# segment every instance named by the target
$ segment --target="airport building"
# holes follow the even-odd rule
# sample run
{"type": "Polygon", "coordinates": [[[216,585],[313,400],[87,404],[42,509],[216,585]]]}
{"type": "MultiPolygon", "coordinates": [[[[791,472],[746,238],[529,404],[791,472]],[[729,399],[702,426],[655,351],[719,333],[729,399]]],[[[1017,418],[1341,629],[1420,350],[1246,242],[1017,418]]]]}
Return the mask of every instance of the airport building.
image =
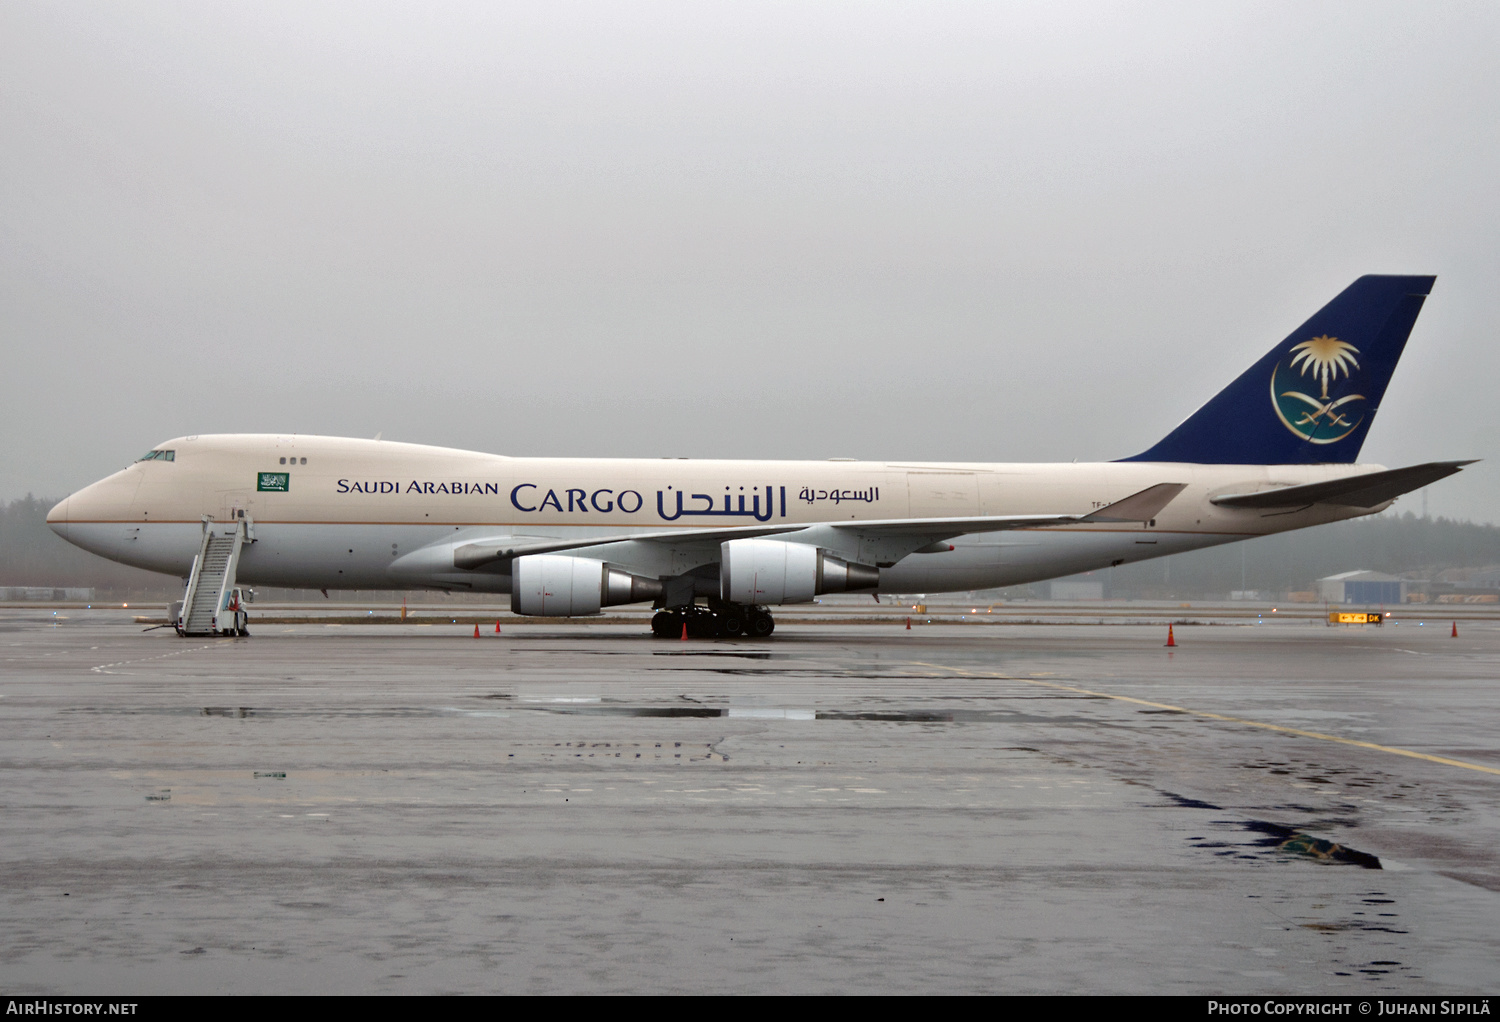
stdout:
{"type": "Polygon", "coordinates": [[[0,586],[0,601],[90,602],[94,601],[94,589],[90,587],[68,587],[0,586]]]}
{"type": "Polygon", "coordinates": [[[1400,604],[1405,601],[1407,582],[1395,576],[1367,570],[1355,570],[1332,575],[1319,580],[1319,594],[1322,600],[1336,604],[1371,605],[1400,604]]]}
{"type": "Polygon", "coordinates": [[[1055,601],[1098,601],[1104,599],[1104,583],[1100,581],[1067,579],[1050,581],[1048,588],[1048,598],[1055,601]]]}

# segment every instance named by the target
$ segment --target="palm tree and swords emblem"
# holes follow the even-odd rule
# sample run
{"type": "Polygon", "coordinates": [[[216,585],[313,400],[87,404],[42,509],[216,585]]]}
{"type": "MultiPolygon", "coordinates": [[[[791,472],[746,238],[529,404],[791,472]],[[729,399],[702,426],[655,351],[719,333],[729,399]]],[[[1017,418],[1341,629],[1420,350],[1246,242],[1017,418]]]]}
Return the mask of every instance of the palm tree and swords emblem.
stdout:
{"type": "Polygon", "coordinates": [[[1331,397],[1328,389],[1342,376],[1347,380],[1360,366],[1356,357],[1360,352],[1354,345],[1331,336],[1323,335],[1292,345],[1286,367],[1321,384],[1321,395],[1315,396],[1293,389],[1278,391],[1276,376],[1282,365],[1273,369],[1271,387],[1273,403],[1282,422],[1295,434],[1314,443],[1326,444],[1342,439],[1359,425],[1363,417],[1352,421],[1347,416],[1349,404],[1366,399],[1360,393],[1331,397]],[[1326,435],[1337,430],[1337,435],[1326,435]]]}

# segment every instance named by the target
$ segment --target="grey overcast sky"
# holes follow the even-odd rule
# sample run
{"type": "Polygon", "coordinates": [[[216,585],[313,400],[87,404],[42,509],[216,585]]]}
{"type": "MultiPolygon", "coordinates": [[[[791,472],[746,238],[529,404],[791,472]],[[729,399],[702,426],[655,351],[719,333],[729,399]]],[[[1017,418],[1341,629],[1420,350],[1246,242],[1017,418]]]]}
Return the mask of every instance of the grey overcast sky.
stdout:
{"type": "Polygon", "coordinates": [[[1500,497],[1500,285],[1500,6],[1493,3],[876,4],[866,3],[0,3],[0,498],[66,494],[178,434],[253,431],[372,436],[513,454],[1102,461],[1142,451],[1361,273],[1436,273],[1438,278],[1361,458],[1393,465],[1466,456],[1491,459],[1431,489],[1431,512],[1493,522],[1500,497]]]}

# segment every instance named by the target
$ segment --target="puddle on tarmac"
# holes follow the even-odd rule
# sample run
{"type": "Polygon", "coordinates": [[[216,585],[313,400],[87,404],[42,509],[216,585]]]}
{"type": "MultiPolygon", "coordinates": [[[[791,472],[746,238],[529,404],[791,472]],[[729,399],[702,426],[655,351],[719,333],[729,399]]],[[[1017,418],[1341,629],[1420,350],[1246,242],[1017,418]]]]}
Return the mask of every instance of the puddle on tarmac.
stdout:
{"type": "MultiPolygon", "coordinates": [[[[1244,842],[1212,841],[1202,836],[1188,838],[1195,848],[1216,849],[1214,855],[1256,860],[1269,852],[1282,856],[1296,856],[1322,862],[1359,866],[1366,869],[1381,870],[1382,866],[1377,856],[1349,848],[1294,828],[1262,820],[1214,820],[1215,826],[1232,826],[1260,836],[1244,842]]],[[[1224,811],[1222,806],[1159,789],[1157,793],[1177,807],[1224,811]]]]}
{"type": "Polygon", "coordinates": [[[789,658],[789,654],[776,654],[761,651],[747,652],[724,650],[701,651],[697,650],[676,650],[672,651],[652,651],[651,656],[686,656],[729,657],[764,660],[789,658]]]}
{"type": "Polygon", "coordinates": [[[1161,794],[1178,806],[1185,808],[1198,808],[1222,811],[1222,807],[1199,800],[1190,798],[1162,790],[1161,794]]]}
{"type": "MultiPolygon", "coordinates": [[[[1284,825],[1258,820],[1214,821],[1220,825],[1230,825],[1260,836],[1247,841],[1213,841],[1203,837],[1188,838],[1195,848],[1214,850],[1216,856],[1244,859],[1260,859],[1272,854],[1278,858],[1295,857],[1325,863],[1357,866],[1365,869],[1382,870],[1379,858],[1373,854],[1365,853],[1284,825]]],[[[1186,800],[1179,804],[1187,805],[1194,800],[1186,800]]],[[[1201,807],[1216,808],[1200,803],[1201,807]]]]}
{"type": "MultiPolygon", "coordinates": [[[[690,672],[762,679],[771,678],[807,678],[827,680],[878,680],[884,682],[904,680],[926,682],[933,680],[933,674],[888,672],[873,663],[868,669],[821,667],[796,668],[784,667],[754,668],[746,667],[712,667],[690,664],[679,665],[643,668],[648,671],[690,672]]],[[[675,654],[685,656],[691,654],[675,654]]]]}
{"type": "MultiPolygon", "coordinates": [[[[762,651],[707,650],[659,650],[649,651],[651,656],[731,657],[764,660],[789,658],[791,654],[762,651]]],[[[640,651],[631,649],[613,650],[586,650],[574,649],[516,648],[511,652],[534,653],[565,653],[571,655],[626,656],[641,656],[640,651]]]]}
{"type": "Polygon", "coordinates": [[[1265,835],[1253,843],[1260,847],[1273,849],[1280,853],[1297,855],[1320,861],[1356,865],[1362,868],[1378,870],[1382,868],[1377,856],[1359,851],[1283,826],[1263,821],[1245,821],[1241,825],[1245,830],[1265,835]]]}
{"type": "MultiPolygon", "coordinates": [[[[1105,725],[1094,719],[1071,715],[1044,715],[1005,710],[888,709],[852,710],[752,706],[738,707],[704,705],[616,705],[598,696],[517,696],[510,693],[493,693],[474,697],[483,700],[505,701],[509,710],[571,715],[648,718],[770,717],[855,722],[1062,724],[1105,725]]],[[[166,707],[70,707],[60,711],[67,714],[131,715],[192,717],[255,718],[413,718],[453,716],[504,716],[500,714],[480,714],[452,706],[432,707],[404,706],[368,707],[351,706],[317,707],[289,710],[260,707],[166,707]]],[[[1179,804],[1199,807],[1198,803],[1180,801],[1179,796],[1167,796],[1179,799],[1179,804]]]]}
{"type": "Polygon", "coordinates": [[[566,715],[671,718],[675,717],[688,718],[721,717],[726,715],[726,710],[718,707],[692,706],[656,706],[652,707],[599,705],[528,705],[517,708],[566,715]]]}
{"type": "Polygon", "coordinates": [[[89,714],[130,716],[135,715],[246,718],[268,712],[248,707],[68,707],[59,711],[66,714],[89,714]]]}
{"type": "Polygon", "coordinates": [[[956,720],[955,712],[949,711],[817,711],[817,719],[835,720],[929,722],[952,722],[956,720]]]}
{"type": "Polygon", "coordinates": [[[235,719],[265,718],[370,718],[375,717],[408,718],[441,717],[460,715],[475,715],[470,711],[449,707],[311,707],[295,710],[242,707],[72,707],[62,709],[60,713],[117,716],[220,717],[235,719]]]}
{"type": "Polygon", "coordinates": [[[743,717],[860,722],[963,723],[996,723],[1095,724],[1099,722],[1082,717],[1023,714],[1011,711],[936,710],[846,710],[753,706],[738,707],[690,706],[632,706],[603,704],[577,705],[548,703],[516,706],[520,709],[568,715],[631,717],[743,717]]]}

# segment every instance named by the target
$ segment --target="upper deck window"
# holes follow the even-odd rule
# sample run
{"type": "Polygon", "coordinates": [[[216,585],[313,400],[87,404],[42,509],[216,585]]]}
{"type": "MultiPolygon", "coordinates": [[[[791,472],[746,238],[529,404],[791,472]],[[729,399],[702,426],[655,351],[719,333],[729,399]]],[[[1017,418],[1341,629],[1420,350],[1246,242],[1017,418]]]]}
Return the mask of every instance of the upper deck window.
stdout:
{"type": "Polygon", "coordinates": [[[151,450],[137,460],[140,461],[157,460],[170,461],[175,461],[175,450],[151,450]]]}

